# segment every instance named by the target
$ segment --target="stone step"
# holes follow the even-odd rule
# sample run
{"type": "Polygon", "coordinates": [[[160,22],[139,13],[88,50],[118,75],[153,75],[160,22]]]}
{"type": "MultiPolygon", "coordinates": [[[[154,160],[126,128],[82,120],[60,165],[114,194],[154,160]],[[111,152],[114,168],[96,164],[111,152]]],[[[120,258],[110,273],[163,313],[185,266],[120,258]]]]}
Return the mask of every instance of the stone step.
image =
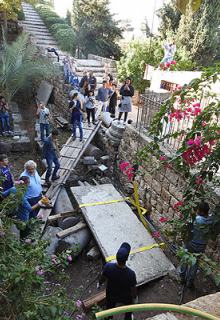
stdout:
{"type": "Polygon", "coordinates": [[[46,27],[44,23],[42,22],[34,21],[32,22],[24,20],[23,22],[22,20],[21,24],[25,25],[29,25],[34,26],[37,27],[35,26],[46,27]]]}
{"type": "Polygon", "coordinates": [[[78,66],[81,67],[85,67],[85,68],[90,66],[91,68],[91,66],[96,67],[103,67],[101,63],[100,62],[96,60],[86,59],[78,59],[77,62],[78,62],[78,66]]]}

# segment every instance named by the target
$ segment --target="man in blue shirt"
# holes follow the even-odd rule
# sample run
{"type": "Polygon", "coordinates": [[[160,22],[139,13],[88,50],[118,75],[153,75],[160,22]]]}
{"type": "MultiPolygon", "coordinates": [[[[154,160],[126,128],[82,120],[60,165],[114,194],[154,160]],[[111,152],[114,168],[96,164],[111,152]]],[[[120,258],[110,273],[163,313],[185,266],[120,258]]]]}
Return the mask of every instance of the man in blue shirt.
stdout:
{"type": "Polygon", "coordinates": [[[9,163],[9,162],[8,158],[6,154],[2,154],[1,156],[0,154],[0,186],[2,189],[2,191],[5,191],[13,187],[14,182],[14,178],[8,167],[9,163]]]}
{"type": "MultiPolygon", "coordinates": [[[[128,243],[124,242],[119,249],[116,255],[117,263],[108,263],[104,266],[101,277],[100,276],[99,282],[100,286],[107,278],[106,301],[107,299],[106,305],[106,309],[114,308],[117,303],[121,303],[125,305],[130,305],[137,294],[136,284],[137,284],[135,272],[126,266],[126,262],[129,256],[130,251],[131,247],[128,243]]],[[[132,320],[132,312],[127,312],[124,319],[128,320],[132,320]]],[[[108,319],[112,319],[112,317],[108,317],[108,319]]]]}
{"type": "Polygon", "coordinates": [[[46,139],[43,146],[43,162],[46,166],[47,164],[47,170],[45,180],[45,182],[49,188],[51,184],[49,180],[49,179],[52,173],[52,177],[52,181],[53,181],[60,178],[60,177],[57,173],[60,166],[59,159],[60,155],[58,147],[57,138],[59,134],[58,130],[54,129],[50,135],[46,139]],[[52,172],[52,167],[53,162],[55,166],[53,173],[52,172]]]}
{"type": "MultiPolygon", "coordinates": [[[[201,255],[197,258],[201,257],[202,253],[204,253],[208,241],[209,240],[204,237],[204,234],[201,228],[203,224],[204,225],[212,224],[212,220],[210,220],[209,211],[209,206],[207,202],[201,202],[199,205],[196,219],[193,224],[193,239],[184,245],[183,247],[187,249],[189,253],[201,253],[201,255]]],[[[179,271],[180,278],[182,282],[185,282],[186,274],[187,274],[187,281],[186,284],[188,287],[192,287],[196,274],[198,267],[198,260],[196,260],[196,262],[192,267],[191,265],[188,274],[187,273],[187,272],[188,266],[186,263],[183,263],[180,268],[179,271]]]]}
{"type": "MultiPolygon", "coordinates": [[[[31,207],[25,195],[23,195],[20,202],[17,210],[13,212],[13,214],[12,215],[16,217],[19,221],[20,220],[24,222],[27,222],[29,219],[30,212],[34,210],[40,206],[41,204],[40,200],[38,203],[31,207]]],[[[14,197],[13,193],[14,194],[15,194],[17,190],[15,187],[13,187],[9,189],[2,193],[3,198],[5,198],[9,196],[9,195],[13,195],[13,199],[14,197]]],[[[22,239],[27,237],[30,232],[30,230],[27,225],[26,228],[24,230],[20,230],[20,238],[22,239]]],[[[27,189],[30,183],[30,179],[28,177],[24,176],[23,176],[19,179],[24,182],[24,185],[27,189]]]]}

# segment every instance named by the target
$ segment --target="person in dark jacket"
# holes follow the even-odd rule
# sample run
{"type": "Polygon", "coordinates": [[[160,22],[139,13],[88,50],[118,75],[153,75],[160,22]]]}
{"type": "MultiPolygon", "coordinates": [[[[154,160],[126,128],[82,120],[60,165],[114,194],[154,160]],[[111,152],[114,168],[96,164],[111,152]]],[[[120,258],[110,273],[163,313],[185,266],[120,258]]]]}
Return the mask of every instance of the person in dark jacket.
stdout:
{"type": "Polygon", "coordinates": [[[128,112],[131,112],[132,107],[132,103],[131,98],[134,94],[134,89],[132,85],[131,84],[131,78],[129,77],[127,77],[125,81],[125,84],[121,87],[120,92],[120,94],[122,97],[121,103],[119,105],[119,109],[118,124],[120,124],[120,120],[122,116],[122,115],[124,111],[124,120],[123,125],[127,124],[126,123],[128,112]]]}
{"type": "Polygon", "coordinates": [[[52,52],[57,56],[58,60],[59,63],[59,56],[56,50],[54,49],[56,48],[52,48],[49,46],[48,45],[47,50],[48,52],[52,52]]]}
{"type": "Polygon", "coordinates": [[[69,111],[71,114],[71,122],[73,125],[73,140],[76,140],[76,125],[78,125],[80,133],[80,141],[84,140],[83,139],[82,121],[82,114],[80,110],[81,108],[81,101],[78,97],[78,93],[74,93],[70,102],[69,107],[69,111]]]}
{"type": "Polygon", "coordinates": [[[1,156],[0,154],[0,186],[3,192],[13,187],[14,183],[14,178],[8,166],[9,166],[9,162],[8,158],[6,154],[2,154],[1,156]]]}
{"type": "Polygon", "coordinates": [[[80,94],[81,92],[84,96],[85,94],[85,90],[87,85],[88,87],[88,81],[87,70],[84,70],[83,72],[83,76],[80,81],[79,85],[80,89],[80,94]]]}
{"type": "MultiPolygon", "coordinates": [[[[136,285],[137,284],[135,272],[125,265],[128,259],[131,247],[128,243],[124,242],[119,249],[116,255],[117,263],[107,263],[102,270],[102,274],[99,280],[100,285],[107,280],[106,298],[106,309],[110,309],[115,307],[117,303],[121,303],[125,305],[130,305],[137,296],[137,292],[136,285]]],[[[132,312],[126,312],[124,319],[127,320],[132,320],[132,312]]],[[[108,317],[108,319],[112,319],[112,317],[108,317]]]]}
{"type": "Polygon", "coordinates": [[[116,83],[113,83],[111,88],[112,88],[113,93],[110,98],[109,105],[109,113],[111,113],[111,117],[114,118],[115,118],[115,109],[117,105],[117,93],[116,89],[117,85],[116,83]]]}
{"type": "Polygon", "coordinates": [[[53,181],[60,178],[57,174],[60,164],[59,159],[60,155],[58,147],[57,138],[59,134],[58,130],[54,129],[50,135],[46,139],[43,146],[43,163],[47,166],[47,170],[45,178],[45,182],[49,188],[51,184],[49,180],[49,179],[52,173],[52,177],[52,181],[53,181]],[[53,173],[52,172],[52,167],[53,162],[55,166],[53,173]]]}

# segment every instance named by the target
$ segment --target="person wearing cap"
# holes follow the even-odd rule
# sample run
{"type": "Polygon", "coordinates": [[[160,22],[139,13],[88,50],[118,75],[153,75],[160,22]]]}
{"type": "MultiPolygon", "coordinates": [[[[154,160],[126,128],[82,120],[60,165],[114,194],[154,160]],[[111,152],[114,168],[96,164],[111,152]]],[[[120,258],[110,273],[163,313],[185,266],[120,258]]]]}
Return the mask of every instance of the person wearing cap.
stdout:
{"type": "Polygon", "coordinates": [[[111,96],[113,93],[112,89],[107,87],[107,81],[105,80],[103,80],[103,86],[98,89],[98,101],[102,103],[102,111],[106,111],[107,106],[108,104],[108,100],[111,96]]]}
{"type": "Polygon", "coordinates": [[[14,178],[8,166],[9,166],[9,162],[8,158],[6,154],[2,154],[1,156],[0,154],[0,187],[3,192],[13,187],[14,183],[14,178]]]}
{"type": "Polygon", "coordinates": [[[120,94],[122,97],[121,101],[119,105],[119,109],[118,124],[120,124],[120,120],[122,116],[123,112],[124,114],[124,120],[123,125],[127,124],[126,123],[128,112],[131,112],[132,107],[132,103],[131,98],[134,94],[134,89],[132,85],[131,84],[131,78],[129,77],[127,77],[125,81],[125,83],[120,89],[120,94]]]}
{"type": "MultiPolygon", "coordinates": [[[[104,267],[101,275],[99,281],[100,285],[104,283],[107,278],[106,299],[106,309],[114,308],[117,303],[121,303],[125,305],[130,305],[136,297],[137,293],[136,284],[137,284],[135,272],[125,265],[128,259],[131,248],[128,243],[124,242],[120,247],[116,255],[116,263],[107,263],[104,267]]],[[[124,319],[128,320],[132,320],[132,313],[128,311],[125,315],[124,319]]],[[[112,319],[112,317],[108,317],[108,319],[112,319]]]]}

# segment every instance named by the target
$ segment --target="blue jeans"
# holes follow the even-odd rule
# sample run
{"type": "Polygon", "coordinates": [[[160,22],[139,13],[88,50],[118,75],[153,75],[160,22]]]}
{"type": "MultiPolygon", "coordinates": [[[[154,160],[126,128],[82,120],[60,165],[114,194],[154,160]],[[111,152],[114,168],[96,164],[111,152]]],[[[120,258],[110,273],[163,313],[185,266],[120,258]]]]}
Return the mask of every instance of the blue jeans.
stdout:
{"type": "Polygon", "coordinates": [[[41,141],[44,142],[45,141],[44,136],[44,130],[46,130],[46,137],[50,136],[49,135],[49,124],[46,124],[40,123],[40,127],[41,137],[41,141]]]}
{"type": "Polygon", "coordinates": [[[60,165],[58,157],[57,156],[53,158],[46,158],[48,167],[47,170],[45,180],[48,181],[49,181],[50,175],[51,177],[52,170],[52,166],[53,162],[55,165],[54,172],[53,170],[52,178],[56,177],[58,169],[59,169],[60,165]]]}
{"type": "MultiPolygon", "coordinates": [[[[184,248],[188,249],[188,252],[193,253],[202,253],[205,251],[206,245],[204,244],[198,244],[194,242],[190,241],[189,243],[183,245],[184,248]]],[[[196,274],[198,267],[198,260],[196,260],[196,263],[192,266],[190,266],[189,271],[187,277],[187,282],[191,285],[193,284],[196,274]]],[[[185,263],[183,263],[180,268],[179,270],[179,274],[182,279],[185,279],[188,267],[189,266],[185,263]]],[[[199,259],[202,256],[198,256],[199,259]]]]}
{"type": "MultiPolygon", "coordinates": [[[[41,199],[42,198],[41,193],[39,196],[29,199],[28,200],[28,201],[31,206],[31,207],[38,203],[41,199]]],[[[40,209],[40,207],[36,208],[35,210],[31,211],[29,215],[29,219],[34,218],[36,218],[38,213],[40,209]]]]}
{"type": "Polygon", "coordinates": [[[1,123],[2,129],[2,135],[5,135],[5,120],[6,122],[9,133],[10,131],[10,127],[9,118],[9,114],[7,113],[3,114],[0,114],[1,123]]]}
{"type": "Polygon", "coordinates": [[[69,68],[65,67],[64,66],[63,72],[64,70],[64,81],[69,83],[69,80],[70,72],[69,68]]]}
{"type": "Polygon", "coordinates": [[[76,119],[73,120],[73,127],[72,129],[73,133],[73,137],[77,138],[76,137],[76,125],[78,125],[80,133],[80,138],[83,138],[82,122],[82,115],[80,115],[80,121],[79,121],[76,119]]]}
{"type": "MultiPolygon", "coordinates": [[[[171,57],[170,57],[162,58],[164,59],[160,62],[162,63],[166,63],[167,62],[171,63],[172,59],[173,61],[173,56],[171,57]]],[[[167,73],[170,69],[171,68],[167,68],[166,72],[167,70],[167,73]]]]}

